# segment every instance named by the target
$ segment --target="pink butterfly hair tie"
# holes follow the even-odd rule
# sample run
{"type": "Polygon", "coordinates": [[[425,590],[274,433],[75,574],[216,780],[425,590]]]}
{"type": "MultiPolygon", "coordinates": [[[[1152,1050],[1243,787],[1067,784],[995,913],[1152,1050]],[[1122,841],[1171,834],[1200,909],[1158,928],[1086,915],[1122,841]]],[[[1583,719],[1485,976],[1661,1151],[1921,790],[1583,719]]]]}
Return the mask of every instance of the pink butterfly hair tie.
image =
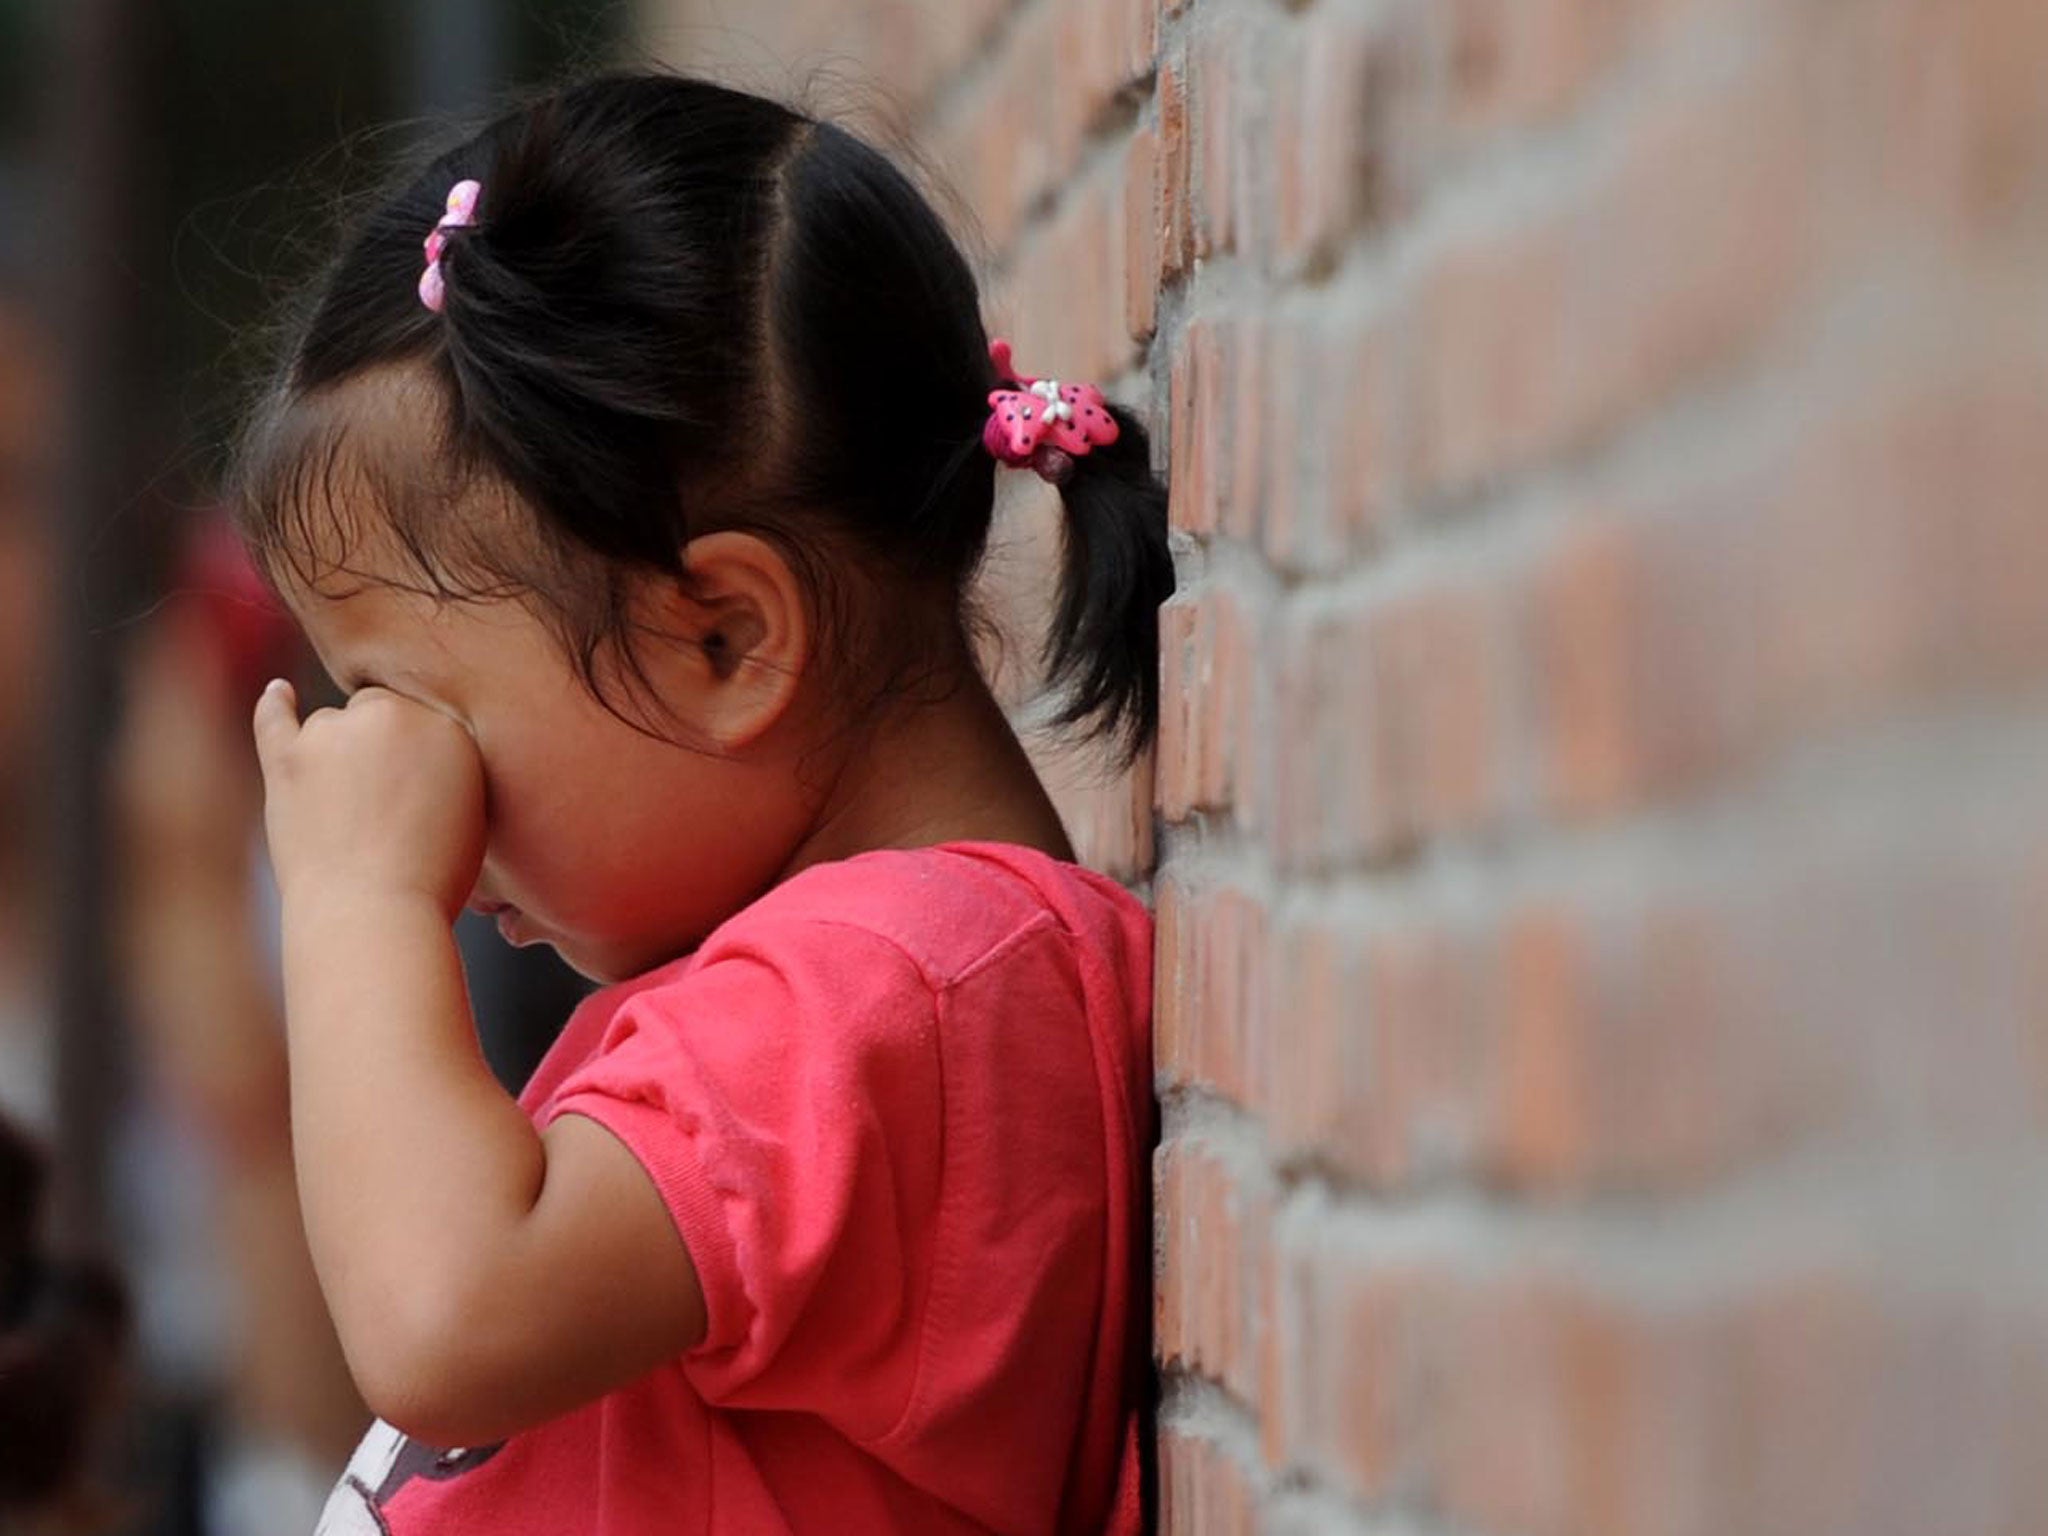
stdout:
{"type": "Polygon", "coordinates": [[[447,196],[444,215],[424,241],[427,263],[418,284],[419,298],[427,308],[438,313],[443,310],[445,301],[445,284],[441,268],[441,258],[446,246],[446,230],[473,225],[481,189],[480,183],[471,178],[454,183],[447,196]]]}
{"type": "Polygon", "coordinates": [[[989,394],[991,414],[984,431],[984,444],[994,457],[1008,465],[1031,468],[1051,484],[1063,485],[1073,476],[1077,460],[1097,448],[1115,444],[1121,433],[1102,392],[1091,384],[1066,384],[1054,379],[1034,379],[1014,371],[1011,343],[1000,339],[991,342],[990,355],[1000,377],[1012,383],[989,394]]]}

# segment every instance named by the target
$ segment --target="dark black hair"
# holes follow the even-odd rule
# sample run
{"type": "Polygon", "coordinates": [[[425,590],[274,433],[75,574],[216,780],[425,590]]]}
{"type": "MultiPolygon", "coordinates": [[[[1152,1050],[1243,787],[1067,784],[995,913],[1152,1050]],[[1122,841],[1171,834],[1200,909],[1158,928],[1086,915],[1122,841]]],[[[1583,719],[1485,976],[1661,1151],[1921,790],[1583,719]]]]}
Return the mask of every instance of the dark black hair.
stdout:
{"type": "Polygon", "coordinates": [[[110,1269],[95,1261],[47,1255],[40,1235],[48,1168],[39,1149],[5,1118],[0,1116],[0,1529],[11,1529],[14,1518],[71,1512],[83,1519],[104,1499],[88,1487],[98,1440],[103,1438],[114,1402],[130,1322],[125,1292],[110,1269]]]}
{"type": "MultiPolygon", "coordinates": [[[[890,680],[939,651],[965,662],[971,621],[966,592],[989,539],[996,465],[980,442],[995,376],[974,275],[941,220],[908,176],[862,139],[788,106],[701,80],[657,72],[605,73],[531,98],[400,180],[370,208],[321,280],[240,443],[230,490],[259,559],[311,582],[313,552],[347,524],[340,487],[367,492],[426,586],[443,596],[522,595],[536,598],[601,698],[599,657],[628,635],[624,580],[652,570],[686,582],[682,546],[708,530],[745,527],[778,541],[832,635],[822,654],[869,663],[890,680]],[[340,387],[390,367],[432,382],[400,425],[432,433],[426,475],[348,447],[361,420],[340,387]],[[417,297],[423,246],[455,181],[482,183],[475,223],[448,235],[441,313],[417,297]],[[513,522],[447,510],[477,485],[508,487],[521,509],[513,522]]],[[[1165,498],[1141,423],[1119,408],[1120,441],[1083,459],[1062,492],[1067,514],[1060,598],[1044,645],[1049,680],[1066,691],[1060,724],[1088,724],[1134,753],[1152,736],[1157,714],[1157,607],[1172,590],[1165,498]]]]}

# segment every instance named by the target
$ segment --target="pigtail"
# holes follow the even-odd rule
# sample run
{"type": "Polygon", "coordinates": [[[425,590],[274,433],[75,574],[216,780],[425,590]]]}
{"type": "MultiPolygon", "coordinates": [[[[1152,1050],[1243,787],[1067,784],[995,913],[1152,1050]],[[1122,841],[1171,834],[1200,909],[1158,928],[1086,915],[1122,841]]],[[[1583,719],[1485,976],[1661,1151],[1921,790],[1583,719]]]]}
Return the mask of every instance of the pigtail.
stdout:
{"type": "Polygon", "coordinates": [[[1094,734],[1116,744],[1125,761],[1133,759],[1151,742],[1157,726],[1159,649],[1157,609],[1174,591],[1175,577],[1168,545],[1168,494],[1152,467],[1149,438],[1142,424],[1125,409],[1111,405],[1120,433],[1117,441],[1079,458],[1060,491],[1066,513],[1058,604],[1044,651],[1049,680],[1067,694],[1056,723],[1065,726],[1091,722],[1094,734]]]}

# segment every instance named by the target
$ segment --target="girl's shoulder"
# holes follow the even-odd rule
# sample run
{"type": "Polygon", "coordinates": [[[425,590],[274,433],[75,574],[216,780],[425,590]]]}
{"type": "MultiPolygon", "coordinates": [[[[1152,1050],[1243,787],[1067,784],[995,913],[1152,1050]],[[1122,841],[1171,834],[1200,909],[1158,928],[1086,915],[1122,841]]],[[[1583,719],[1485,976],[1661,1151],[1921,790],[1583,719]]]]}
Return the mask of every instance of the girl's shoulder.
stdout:
{"type": "MultiPolygon", "coordinates": [[[[697,1028],[713,1013],[722,1032],[740,1012],[768,1010],[816,1045],[823,1036],[808,1022],[786,1018],[796,1001],[831,1017],[831,1037],[847,1042],[919,1038],[944,998],[971,981],[979,1001],[991,994],[1069,999],[1088,1015],[1118,1021],[1118,1032],[1139,1031],[1150,1016],[1153,924],[1140,898],[1104,875],[1019,844],[952,842],[905,850],[878,850],[806,868],[722,923],[692,954],[592,994],[579,1006],[521,1098],[537,1105],[578,1065],[611,1047],[630,1013],[633,1029],[656,1015],[678,1028],[697,1028]]],[[[762,1020],[741,1034],[759,1043],[772,1033],[762,1020]]]]}
{"type": "Polygon", "coordinates": [[[1136,895],[1105,875],[1022,844],[960,841],[909,849],[876,850],[802,870],[720,926],[697,953],[707,961],[734,945],[749,948],[852,928],[904,954],[935,988],[978,970],[1029,933],[1052,929],[1082,951],[1150,954],[1151,914],[1136,895]]]}

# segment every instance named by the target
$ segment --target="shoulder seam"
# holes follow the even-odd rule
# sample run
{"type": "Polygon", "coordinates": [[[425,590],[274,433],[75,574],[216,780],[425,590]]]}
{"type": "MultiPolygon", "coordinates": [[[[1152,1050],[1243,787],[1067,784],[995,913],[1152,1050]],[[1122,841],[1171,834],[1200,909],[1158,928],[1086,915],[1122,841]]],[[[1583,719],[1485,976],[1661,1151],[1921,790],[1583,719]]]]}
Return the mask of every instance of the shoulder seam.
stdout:
{"type": "Polygon", "coordinates": [[[1072,933],[1054,912],[1043,908],[1022,925],[1003,936],[959,970],[947,983],[948,988],[967,983],[1012,950],[1050,930],[1070,939],[1072,933]]]}
{"type": "Polygon", "coordinates": [[[870,926],[845,919],[825,916],[810,916],[797,920],[805,924],[857,933],[898,953],[917,973],[926,986],[935,996],[946,992],[979,974],[1011,949],[1048,929],[1070,936],[1070,931],[1054,912],[1041,908],[1020,926],[1008,931],[967,962],[943,975],[937,974],[916,954],[895,938],[870,926]]]}

